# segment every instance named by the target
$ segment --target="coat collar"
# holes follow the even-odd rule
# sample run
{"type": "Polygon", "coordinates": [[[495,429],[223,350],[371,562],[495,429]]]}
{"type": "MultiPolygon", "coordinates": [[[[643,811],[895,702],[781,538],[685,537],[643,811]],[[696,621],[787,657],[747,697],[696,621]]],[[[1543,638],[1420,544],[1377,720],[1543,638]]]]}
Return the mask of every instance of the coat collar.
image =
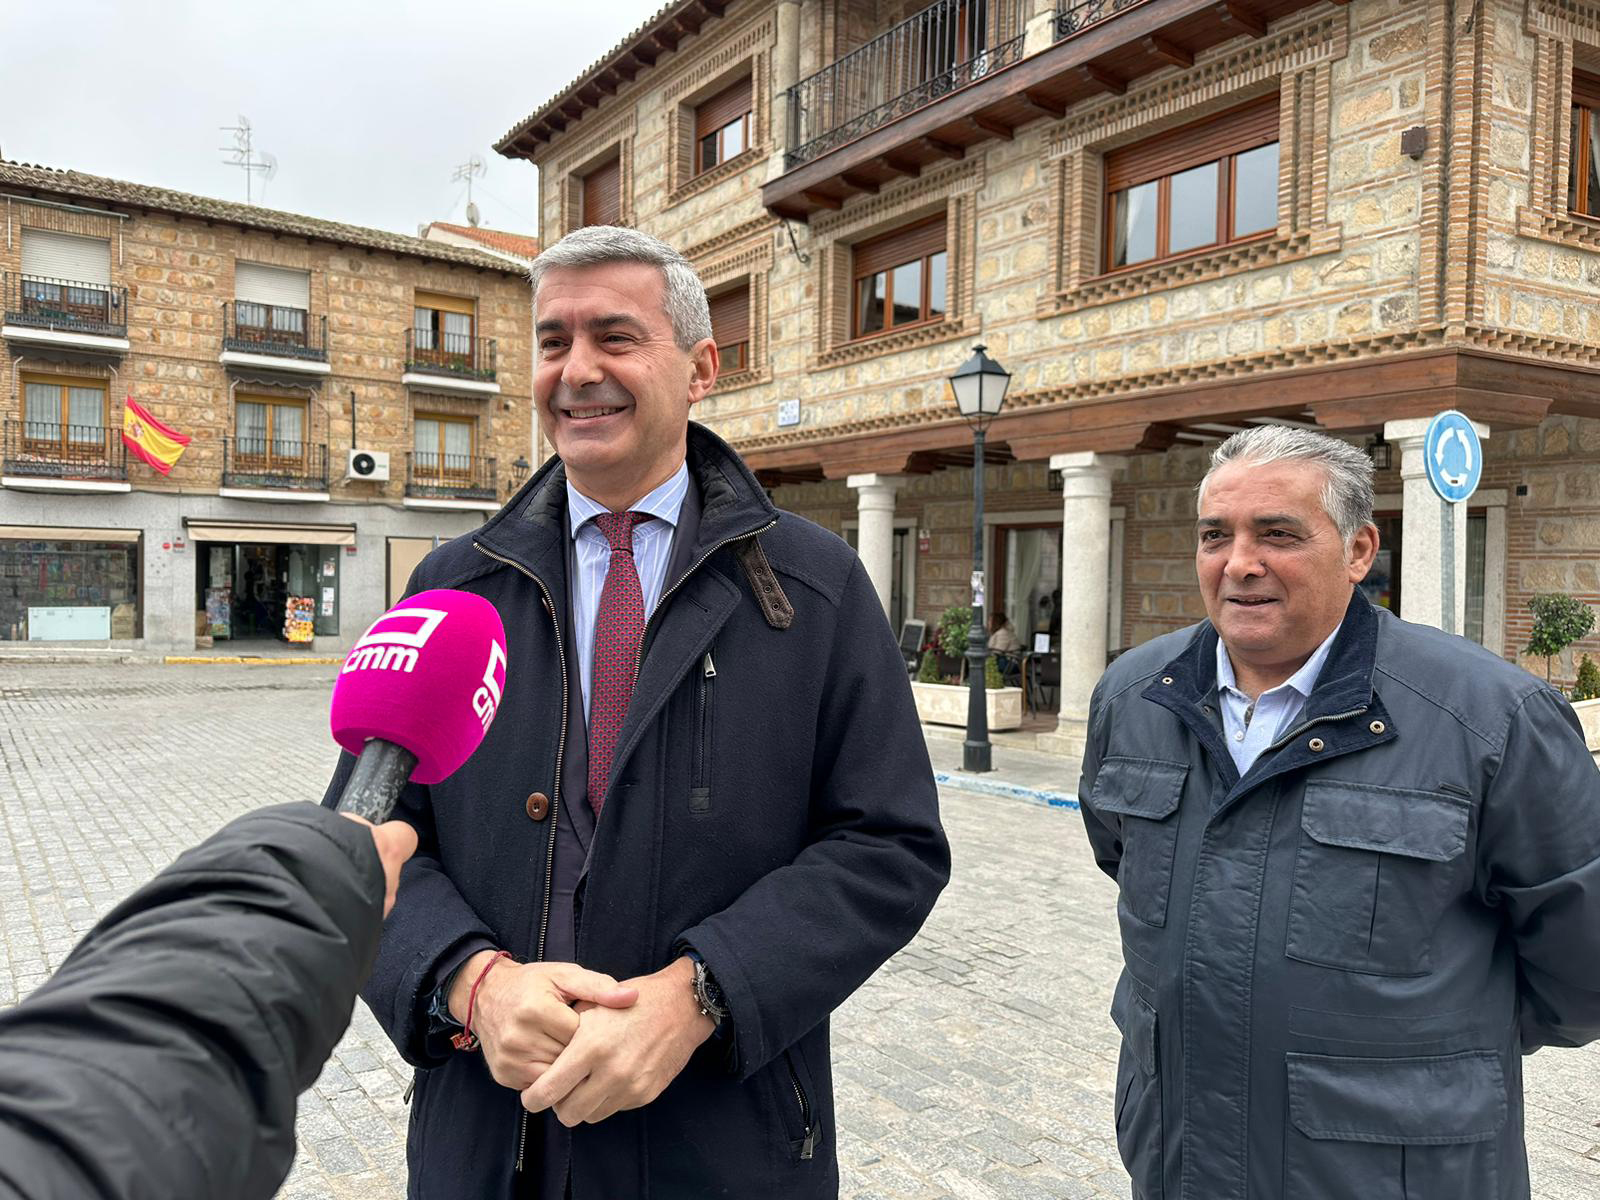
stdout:
{"type": "MultiPolygon", "coordinates": [[[[692,486],[700,501],[700,523],[688,559],[692,565],[719,544],[757,533],[778,520],[778,512],[757,480],[730,446],[697,422],[688,424],[688,462],[692,486]]],[[[553,587],[565,574],[566,472],[561,458],[553,457],[475,534],[475,540],[499,557],[507,559],[553,587]]]]}
{"type": "Polygon", "coordinates": [[[1219,635],[1209,621],[1203,622],[1180,654],[1167,664],[1141,694],[1144,698],[1174,712],[1203,744],[1230,790],[1217,811],[1269,779],[1314,762],[1326,760],[1393,739],[1397,733],[1374,687],[1378,633],[1378,614],[1359,589],[1355,589],[1317,683],[1293,731],[1258,759],[1242,780],[1216,724],[1207,712],[1216,702],[1216,652],[1219,635]],[[1321,747],[1314,750],[1302,731],[1313,725],[1320,726],[1315,735],[1321,747]]]}

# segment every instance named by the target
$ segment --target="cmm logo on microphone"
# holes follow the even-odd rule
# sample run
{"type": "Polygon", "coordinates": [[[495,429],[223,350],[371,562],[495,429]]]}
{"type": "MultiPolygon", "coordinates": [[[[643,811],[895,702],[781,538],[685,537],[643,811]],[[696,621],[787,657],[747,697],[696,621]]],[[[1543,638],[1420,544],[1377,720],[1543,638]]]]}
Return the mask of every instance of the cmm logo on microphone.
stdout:
{"type": "Polygon", "coordinates": [[[342,669],[341,674],[367,669],[412,673],[418,663],[420,651],[447,615],[446,611],[426,608],[402,608],[389,611],[379,618],[354,646],[342,669]]]}

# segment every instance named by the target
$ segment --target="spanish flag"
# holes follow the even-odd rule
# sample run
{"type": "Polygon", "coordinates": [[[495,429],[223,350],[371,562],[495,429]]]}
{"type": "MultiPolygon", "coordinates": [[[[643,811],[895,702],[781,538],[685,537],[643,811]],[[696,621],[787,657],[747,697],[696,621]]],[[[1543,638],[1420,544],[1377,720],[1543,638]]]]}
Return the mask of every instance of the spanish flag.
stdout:
{"type": "Polygon", "coordinates": [[[191,441],[190,437],[175,431],[158,420],[130,397],[126,397],[122,438],[128,449],[163,475],[167,475],[191,441]]]}

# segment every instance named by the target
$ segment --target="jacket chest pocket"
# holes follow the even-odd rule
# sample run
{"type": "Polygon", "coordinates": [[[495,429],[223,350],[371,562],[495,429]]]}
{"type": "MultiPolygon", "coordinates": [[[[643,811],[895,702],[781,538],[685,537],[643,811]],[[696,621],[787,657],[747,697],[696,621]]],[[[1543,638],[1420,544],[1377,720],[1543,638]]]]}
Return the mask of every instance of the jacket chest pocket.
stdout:
{"type": "Polygon", "coordinates": [[[1287,957],[1316,964],[1381,975],[1417,975],[1429,972],[1432,935],[1450,899],[1467,841],[1471,803],[1461,797],[1360,783],[1323,780],[1306,784],[1286,941],[1287,957]]]}
{"type": "Polygon", "coordinates": [[[1121,854],[1117,875],[1121,904],[1130,915],[1147,924],[1160,927],[1165,925],[1179,818],[1178,812],[1189,765],[1165,761],[1113,756],[1104,760],[1097,775],[1089,803],[1096,811],[1116,815],[1120,818],[1121,854]]]}

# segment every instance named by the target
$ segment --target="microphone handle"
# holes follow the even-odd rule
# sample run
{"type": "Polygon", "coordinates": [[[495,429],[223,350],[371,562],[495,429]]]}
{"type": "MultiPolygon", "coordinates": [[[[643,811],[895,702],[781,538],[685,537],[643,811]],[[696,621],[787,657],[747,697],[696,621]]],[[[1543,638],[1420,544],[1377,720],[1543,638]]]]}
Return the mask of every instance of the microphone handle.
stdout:
{"type": "Polygon", "coordinates": [[[339,799],[337,810],[357,815],[377,824],[388,821],[398,795],[408,781],[417,761],[416,755],[398,744],[375,738],[368,741],[357,758],[352,772],[339,799]]]}

